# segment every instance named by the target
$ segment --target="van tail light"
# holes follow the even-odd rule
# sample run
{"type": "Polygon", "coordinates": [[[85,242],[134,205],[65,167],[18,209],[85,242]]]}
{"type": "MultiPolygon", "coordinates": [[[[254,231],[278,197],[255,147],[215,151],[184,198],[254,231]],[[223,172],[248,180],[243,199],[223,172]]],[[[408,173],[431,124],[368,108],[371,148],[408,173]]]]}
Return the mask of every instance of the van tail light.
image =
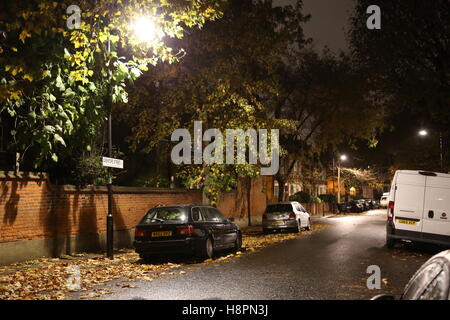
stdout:
{"type": "Polygon", "coordinates": [[[394,213],[394,201],[389,201],[388,208],[388,221],[393,221],[394,213]]]}
{"type": "Polygon", "coordinates": [[[290,213],[289,218],[290,219],[296,219],[296,217],[295,213],[290,213]]]}
{"type": "Polygon", "coordinates": [[[195,230],[193,226],[191,225],[189,225],[185,227],[181,227],[177,228],[177,234],[184,235],[190,235],[194,234],[195,230]]]}
{"type": "Polygon", "coordinates": [[[144,237],[146,233],[145,234],[145,230],[138,228],[136,228],[135,231],[135,238],[140,237],[144,237]]]}

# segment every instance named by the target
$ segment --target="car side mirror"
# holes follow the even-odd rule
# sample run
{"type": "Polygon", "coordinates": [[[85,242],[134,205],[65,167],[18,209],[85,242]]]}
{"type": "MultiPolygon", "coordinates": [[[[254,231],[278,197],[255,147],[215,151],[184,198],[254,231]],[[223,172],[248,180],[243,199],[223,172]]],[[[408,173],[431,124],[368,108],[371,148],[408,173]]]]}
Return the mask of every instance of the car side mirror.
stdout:
{"type": "Polygon", "coordinates": [[[390,295],[382,294],[375,296],[370,299],[371,300],[395,300],[395,297],[390,295]]]}
{"type": "Polygon", "coordinates": [[[228,218],[229,223],[230,222],[234,222],[235,220],[235,218],[228,218]]]}

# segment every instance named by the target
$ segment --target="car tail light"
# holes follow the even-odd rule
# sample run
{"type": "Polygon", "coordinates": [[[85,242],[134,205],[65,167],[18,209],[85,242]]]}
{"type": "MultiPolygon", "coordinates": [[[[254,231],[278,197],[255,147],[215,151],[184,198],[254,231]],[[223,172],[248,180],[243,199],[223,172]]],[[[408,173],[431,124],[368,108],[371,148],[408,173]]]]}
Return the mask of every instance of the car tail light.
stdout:
{"type": "Polygon", "coordinates": [[[393,221],[394,213],[394,201],[389,201],[388,208],[388,221],[393,221]]]}
{"type": "Polygon", "coordinates": [[[185,235],[189,235],[194,234],[195,230],[193,226],[189,225],[190,226],[182,227],[177,228],[177,234],[185,235]]]}
{"type": "Polygon", "coordinates": [[[145,235],[145,230],[137,228],[135,230],[135,238],[138,237],[144,237],[145,235]]]}
{"type": "Polygon", "coordinates": [[[290,213],[289,218],[290,219],[296,219],[296,217],[295,213],[290,213]]]}

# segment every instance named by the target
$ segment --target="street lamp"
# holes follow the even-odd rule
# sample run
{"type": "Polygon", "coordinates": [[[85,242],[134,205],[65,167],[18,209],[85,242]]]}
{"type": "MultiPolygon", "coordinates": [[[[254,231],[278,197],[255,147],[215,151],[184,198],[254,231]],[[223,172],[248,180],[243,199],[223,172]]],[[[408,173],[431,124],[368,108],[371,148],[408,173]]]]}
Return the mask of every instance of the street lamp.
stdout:
{"type": "Polygon", "coordinates": [[[343,154],[341,156],[340,154],[339,160],[337,165],[338,173],[338,191],[337,202],[340,203],[341,189],[341,181],[340,183],[341,170],[340,165],[341,161],[344,162],[347,160],[347,155],[343,154]]]}
{"type": "MultiPolygon", "coordinates": [[[[135,36],[139,42],[143,42],[149,44],[158,41],[162,38],[163,32],[158,28],[156,23],[149,17],[144,16],[139,18],[133,23],[132,28],[135,36]]],[[[106,227],[107,257],[113,260],[113,239],[114,225],[113,206],[112,208],[113,200],[112,178],[111,169],[110,168],[107,186],[108,194],[108,202],[107,225],[106,227]]],[[[112,158],[112,88],[109,84],[106,102],[108,113],[107,123],[108,129],[108,157],[112,158]]],[[[111,43],[110,38],[108,38],[107,47],[108,56],[111,51],[111,43]]]]}
{"type": "Polygon", "coordinates": [[[163,35],[162,31],[157,25],[155,21],[151,18],[147,16],[142,16],[135,20],[132,26],[133,32],[136,38],[139,42],[144,43],[150,44],[160,40],[163,35]]]}
{"type": "MultiPolygon", "coordinates": [[[[440,168],[442,172],[443,170],[443,144],[442,133],[440,129],[439,132],[439,136],[440,154],[440,168]]],[[[422,129],[418,131],[418,135],[422,137],[424,137],[428,135],[428,131],[426,129],[422,129]]]]}

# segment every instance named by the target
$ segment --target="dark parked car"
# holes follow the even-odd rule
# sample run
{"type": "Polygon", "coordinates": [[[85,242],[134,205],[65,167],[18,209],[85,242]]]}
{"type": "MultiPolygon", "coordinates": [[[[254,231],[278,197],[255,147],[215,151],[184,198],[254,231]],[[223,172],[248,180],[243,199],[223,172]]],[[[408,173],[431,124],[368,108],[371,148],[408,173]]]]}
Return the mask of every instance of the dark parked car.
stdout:
{"type": "Polygon", "coordinates": [[[354,212],[359,213],[364,211],[364,207],[363,204],[357,201],[353,200],[350,201],[341,203],[338,204],[338,206],[339,212],[343,212],[347,213],[354,212]]]}
{"type": "Polygon", "coordinates": [[[355,200],[362,205],[363,211],[366,211],[371,209],[371,205],[370,200],[366,199],[362,199],[358,200],[355,200]]]}
{"type": "Polygon", "coordinates": [[[135,230],[135,237],[134,246],[136,251],[142,259],[148,260],[155,256],[174,254],[187,254],[196,257],[206,259],[211,258],[215,251],[226,249],[240,250],[242,242],[242,236],[239,227],[233,223],[231,218],[227,219],[214,207],[198,205],[176,205],[174,206],[161,206],[150,209],[137,226],[135,230]]]}
{"type": "MultiPolygon", "coordinates": [[[[410,280],[406,286],[404,291],[399,300],[450,300],[450,250],[446,250],[432,257],[424,264],[423,264],[410,280]]],[[[372,300],[394,300],[395,298],[389,295],[379,295],[372,298],[372,300]]]]}

